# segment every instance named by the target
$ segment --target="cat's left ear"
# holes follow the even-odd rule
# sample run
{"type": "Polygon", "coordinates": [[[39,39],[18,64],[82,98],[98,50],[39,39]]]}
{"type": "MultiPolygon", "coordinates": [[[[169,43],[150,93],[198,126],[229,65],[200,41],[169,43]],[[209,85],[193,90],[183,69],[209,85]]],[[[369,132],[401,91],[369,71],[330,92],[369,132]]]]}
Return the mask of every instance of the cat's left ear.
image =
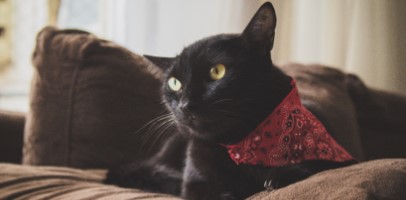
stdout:
{"type": "Polygon", "coordinates": [[[245,29],[242,34],[242,38],[251,46],[258,48],[262,51],[264,50],[268,52],[272,49],[274,41],[275,30],[276,26],[276,16],[275,11],[273,6],[270,2],[266,2],[260,7],[249,23],[245,29]]]}
{"type": "Polygon", "coordinates": [[[161,69],[161,70],[165,70],[171,67],[172,63],[174,62],[175,58],[169,57],[161,57],[146,55],[142,55],[146,58],[161,69]]]}

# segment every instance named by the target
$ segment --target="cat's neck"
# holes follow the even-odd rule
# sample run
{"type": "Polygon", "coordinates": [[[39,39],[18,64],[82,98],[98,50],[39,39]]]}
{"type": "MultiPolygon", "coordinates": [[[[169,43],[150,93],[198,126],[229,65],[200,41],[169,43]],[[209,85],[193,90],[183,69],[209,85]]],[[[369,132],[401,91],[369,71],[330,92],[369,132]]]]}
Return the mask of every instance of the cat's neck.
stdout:
{"type": "Polygon", "coordinates": [[[222,144],[233,144],[238,142],[242,140],[264,120],[268,117],[290,92],[292,89],[291,81],[292,83],[292,78],[286,75],[276,66],[271,66],[270,76],[264,84],[266,84],[267,88],[263,93],[259,99],[264,99],[263,101],[258,103],[261,107],[255,115],[255,116],[246,121],[246,123],[237,125],[235,129],[233,134],[228,136],[224,138],[220,138],[222,144]]]}

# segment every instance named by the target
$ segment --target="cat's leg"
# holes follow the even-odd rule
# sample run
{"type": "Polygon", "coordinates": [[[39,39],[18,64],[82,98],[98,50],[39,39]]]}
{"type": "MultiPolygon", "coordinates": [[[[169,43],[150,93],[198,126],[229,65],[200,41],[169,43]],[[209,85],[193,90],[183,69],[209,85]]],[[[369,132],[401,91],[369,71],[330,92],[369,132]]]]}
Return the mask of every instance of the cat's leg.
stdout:
{"type": "Polygon", "coordinates": [[[241,171],[241,170],[230,158],[225,148],[220,145],[207,143],[203,141],[194,140],[189,143],[183,180],[182,189],[182,197],[189,200],[236,200],[243,199],[261,190],[262,186],[256,183],[253,177],[249,176],[241,171]]]}
{"type": "Polygon", "coordinates": [[[274,168],[270,170],[267,178],[265,181],[264,187],[269,190],[281,188],[291,184],[302,180],[307,178],[312,175],[322,171],[342,167],[348,166],[352,164],[356,163],[356,161],[352,161],[340,163],[328,161],[318,160],[308,161],[298,164],[274,168]]]}
{"type": "Polygon", "coordinates": [[[195,180],[189,180],[184,183],[183,188],[182,197],[186,199],[193,200],[233,200],[244,199],[239,197],[232,191],[229,191],[225,190],[223,186],[220,184],[205,180],[193,179],[195,180]]]}
{"type": "Polygon", "coordinates": [[[159,152],[152,158],[146,161],[134,163],[109,170],[104,183],[117,185],[123,187],[136,188],[148,191],[165,193],[177,195],[180,195],[183,172],[183,166],[187,141],[180,137],[175,136],[169,140],[159,152]]]}

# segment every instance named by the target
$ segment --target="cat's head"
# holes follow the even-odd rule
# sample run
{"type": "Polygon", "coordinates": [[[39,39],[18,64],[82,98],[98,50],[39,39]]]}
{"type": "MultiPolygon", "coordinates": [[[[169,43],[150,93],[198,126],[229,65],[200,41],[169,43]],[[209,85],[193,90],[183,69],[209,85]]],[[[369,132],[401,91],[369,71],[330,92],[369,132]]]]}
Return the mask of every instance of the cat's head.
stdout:
{"type": "Polygon", "coordinates": [[[150,60],[164,70],[163,85],[162,89],[164,102],[174,116],[179,128],[186,130],[195,136],[225,144],[235,142],[241,139],[258,125],[276,106],[290,90],[290,79],[273,66],[270,55],[274,40],[276,21],[276,16],[272,4],[268,2],[262,5],[241,34],[222,34],[203,39],[185,48],[182,53],[174,58],[166,58],[146,56],[150,60]]]}

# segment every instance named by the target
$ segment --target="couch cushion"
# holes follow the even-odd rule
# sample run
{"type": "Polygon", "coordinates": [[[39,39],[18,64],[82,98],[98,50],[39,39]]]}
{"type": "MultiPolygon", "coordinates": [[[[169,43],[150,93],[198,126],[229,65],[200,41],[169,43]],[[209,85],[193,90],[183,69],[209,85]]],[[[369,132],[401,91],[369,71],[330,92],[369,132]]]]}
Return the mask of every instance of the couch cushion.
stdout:
{"type": "MultiPolygon", "coordinates": [[[[339,169],[325,171],[312,176],[307,179],[277,190],[270,192],[261,192],[252,196],[250,199],[255,200],[281,199],[285,200],[292,199],[301,199],[305,200],[310,199],[316,200],[341,199],[356,199],[360,200],[379,199],[397,199],[401,200],[406,199],[406,191],[404,187],[406,183],[406,159],[382,159],[363,163],[339,169]]],[[[101,170],[82,170],[59,167],[44,167],[24,166],[8,164],[0,164],[0,199],[110,199],[118,200],[123,199],[159,199],[166,200],[179,198],[161,194],[143,192],[135,189],[126,189],[107,185],[99,184],[105,175],[105,171],[101,170]]]]}
{"type": "Polygon", "coordinates": [[[32,200],[41,199],[64,199],[68,200],[75,199],[103,200],[112,199],[116,200],[127,199],[140,199],[163,200],[176,200],[177,198],[163,194],[149,193],[134,189],[125,189],[113,186],[100,184],[105,175],[105,170],[79,170],[71,168],[55,167],[40,167],[26,166],[7,164],[0,164],[0,199],[28,199],[32,200]]]}
{"type": "Polygon", "coordinates": [[[406,159],[383,159],[366,162],[343,168],[325,171],[312,176],[307,179],[288,186],[284,188],[269,192],[262,192],[249,198],[251,200],[266,200],[270,199],[299,200],[306,200],[310,199],[314,200],[343,199],[371,200],[376,199],[383,199],[402,200],[406,199],[406,192],[405,188],[406,180],[406,159]]]}
{"type": "Polygon", "coordinates": [[[159,93],[160,89],[159,72],[154,70],[145,59],[113,43],[100,39],[86,32],[75,30],[58,30],[49,26],[39,33],[33,59],[35,71],[31,92],[31,109],[27,117],[25,134],[23,164],[42,165],[67,166],[85,168],[96,168],[113,167],[147,155],[144,150],[140,155],[141,142],[140,144],[142,134],[135,134],[143,125],[165,111],[161,106],[159,93]]]}

